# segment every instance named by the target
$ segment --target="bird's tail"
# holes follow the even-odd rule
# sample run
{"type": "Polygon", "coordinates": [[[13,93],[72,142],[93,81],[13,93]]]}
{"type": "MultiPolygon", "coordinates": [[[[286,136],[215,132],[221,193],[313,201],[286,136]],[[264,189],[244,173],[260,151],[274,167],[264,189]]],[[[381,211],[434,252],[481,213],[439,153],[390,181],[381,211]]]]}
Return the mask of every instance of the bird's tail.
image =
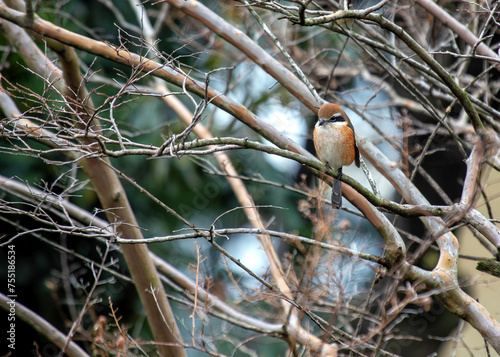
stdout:
{"type": "Polygon", "coordinates": [[[332,188],[332,192],[331,197],[332,207],[336,209],[340,209],[342,205],[342,181],[341,181],[336,178],[334,178],[332,188]]]}

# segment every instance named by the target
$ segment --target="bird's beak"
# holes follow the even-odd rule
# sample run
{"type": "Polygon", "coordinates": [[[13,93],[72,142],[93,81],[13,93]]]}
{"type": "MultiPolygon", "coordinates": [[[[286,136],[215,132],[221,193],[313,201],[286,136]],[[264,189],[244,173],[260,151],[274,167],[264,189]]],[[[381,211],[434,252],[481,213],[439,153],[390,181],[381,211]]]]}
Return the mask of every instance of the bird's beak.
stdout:
{"type": "Polygon", "coordinates": [[[327,121],[325,119],[319,119],[317,124],[319,125],[317,126],[321,126],[327,121]]]}

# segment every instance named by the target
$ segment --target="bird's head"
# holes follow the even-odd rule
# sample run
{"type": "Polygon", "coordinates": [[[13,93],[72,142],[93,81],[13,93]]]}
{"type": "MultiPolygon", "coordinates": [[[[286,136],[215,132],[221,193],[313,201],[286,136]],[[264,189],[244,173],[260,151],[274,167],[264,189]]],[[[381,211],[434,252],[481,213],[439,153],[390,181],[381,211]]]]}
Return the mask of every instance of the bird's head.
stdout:
{"type": "Polygon", "coordinates": [[[317,125],[320,126],[324,125],[326,123],[345,123],[345,124],[349,123],[349,119],[343,109],[339,105],[331,103],[327,103],[322,105],[318,112],[318,120],[317,125]]]}

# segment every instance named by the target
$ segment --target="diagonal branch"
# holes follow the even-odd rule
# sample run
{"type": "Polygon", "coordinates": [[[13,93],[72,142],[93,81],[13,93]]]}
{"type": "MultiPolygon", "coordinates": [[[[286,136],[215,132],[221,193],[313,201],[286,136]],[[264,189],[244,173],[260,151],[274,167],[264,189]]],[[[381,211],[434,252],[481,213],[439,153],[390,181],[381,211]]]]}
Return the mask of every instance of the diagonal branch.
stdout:
{"type": "MultiPolygon", "coordinates": [[[[49,340],[53,342],[58,347],[62,349],[66,342],[66,336],[46,320],[20,303],[14,301],[15,305],[16,317],[17,317],[24,321],[49,340]]],[[[65,352],[69,357],[90,357],[79,345],[72,341],[70,341],[65,352]]],[[[13,300],[9,298],[2,293],[0,293],[0,307],[6,311],[10,310],[13,300]]]]}
{"type": "Polygon", "coordinates": [[[263,48],[259,46],[244,33],[232,25],[209,9],[200,2],[189,0],[164,0],[168,3],[178,8],[207,27],[208,28],[234,46],[268,73],[287,89],[293,95],[314,112],[321,105],[306,85],[295,76],[290,74],[289,70],[267,52],[263,48]]]}
{"type": "MultiPolygon", "coordinates": [[[[497,64],[500,60],[500,56],[496,53],[479,38],[470,31],[466,26],[459,22],[447,12],[433,1],[431,0],[416,0],[415,2],[438,19],[445,25],[451,29],[461,38],[472,47],[476,46],[476,51],[480,54],[486,56],[491,57],[493,64],[497,64]]],[[[496,10],[492,10],[490,16],[493,16],[496,10]]],[[[500,65],[497,65],[495,69],[500,70],[500,65]]],[[[495,9],[498,7],[498,3],[495,4],[495,9]]]]}

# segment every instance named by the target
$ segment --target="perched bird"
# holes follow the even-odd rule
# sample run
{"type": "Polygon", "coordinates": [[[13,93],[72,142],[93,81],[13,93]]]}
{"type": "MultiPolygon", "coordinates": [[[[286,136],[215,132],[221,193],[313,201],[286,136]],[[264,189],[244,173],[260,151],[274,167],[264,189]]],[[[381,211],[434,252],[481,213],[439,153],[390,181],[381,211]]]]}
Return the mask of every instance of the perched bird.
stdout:
{"type": "Polygon", "coordinates": [[[360,165],[359,151],[355,139],[355,135],[354,128],[350,120],[342,108],[336,104],[326,103],[319,108],[318,117],[318,121],[316,122],[313,134],[313,139],[316,152],[320,160],[329,168],[337,170],[339,175],[338,179],[334,178],[332,189],[332,206],[337,209],[341,207],[342,199],[341,185],[342,171],[342,167],[349,165],[354,161],[358,168],[360,165]]]}

